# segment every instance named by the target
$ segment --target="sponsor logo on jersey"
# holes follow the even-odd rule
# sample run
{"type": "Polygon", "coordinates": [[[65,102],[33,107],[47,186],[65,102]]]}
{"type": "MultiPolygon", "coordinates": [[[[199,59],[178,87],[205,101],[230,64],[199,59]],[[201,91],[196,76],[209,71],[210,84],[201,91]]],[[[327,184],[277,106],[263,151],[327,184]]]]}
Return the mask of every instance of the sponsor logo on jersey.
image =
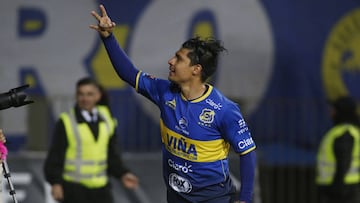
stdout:
{"type": "Polygon", "coordinates": [[[186,161],[184,164],[185,165],[178,164],[180,163],[175,163],[172,159],[168,159],[168,163],[169,167],[170,167],[178,171],[182,172],[186,174],[190,172],[193,172],[191,168],[192,166],[193,165],[188,165],[186,161]]]}
{"type": "Polygon", "coordinates": [[[175,137],[168,134],[166,134],[167,144],[166,146],[167,150],[171,152],[171,153],[180,157],[185,157],[190,160],[197,160],[197,153],[196,146],[193,144],[191,144],[187,143],[185,138],[182,138],[178,139],[175,137]]]}
{"type": "Polygon", "coordinates": [[[239,129],[238,134],[241,134],[248,131],[248,128],[244,119],[240,119],[238,122],[238,124],[240,128],[240,131],[239,129]]]}
{"type": "Polygon", "coordinates": [[[188,125],[188,121],[183,117],[178,121],[180,127],[183,129],[186,129],[188,125]]]}
{"type": "Polygon", "coordinates": [[[187,129],[182,129],[182,128],[176,125],[175,128],[177,130],[181,132],[186,135],[189,135],[189,131],[185,130],[187,129]]]}
{"type": "Polygon", "coordinates": [[[205,108],[205,110],[204,108],[199,116],[200,121],[206,124],[210,124],[214,121],[215,113],[213,110],[205,108]]]}
{"type": "Polygon", "coordinates": [[[221,103],[217,103],[217,104],[211,99],[206,99],[206,103],[213,107],[213,108],[217,110],[221,110],[222,106],[222,104],[221,103]]]}
{"type": "Polygon", "coordinates": [[[244,119],[240,119],[238,122],[239,127],[242,128],[246,127],[246,123],[244,119]]]}
{"type": "Polygon", "coordinates": [[[238,147],[241,149],[243,149],[249,146],[253,145],[254,142],[253,142],[252,138],[246,138],[248,139],[244,139],[238,142],[238,147]]]}
{"type": "Polygon", "coordinates": [[[187,118],[186,120],[183,116],[178,122],[179,126],[175,126],[175,130],[176,129],[186,135],[189,135],[189,131],[186,130],[188,126],[188,123],[187,118]]]}
{"type": "Polygon", "coordinates": [[[244,127],[246,128],[241,129],[238,131],[237,131],[239,135],[244,133],[248,131],[248,127],[244,127]]]}
{"type": "Polygon", "coordinates": [[[169,184],[172,188],[173,189],[178,192],[187,193],[191,192],[192,188],[192,186],[189,180],[174,173],[171,173],[169,176],[169,184]]]}

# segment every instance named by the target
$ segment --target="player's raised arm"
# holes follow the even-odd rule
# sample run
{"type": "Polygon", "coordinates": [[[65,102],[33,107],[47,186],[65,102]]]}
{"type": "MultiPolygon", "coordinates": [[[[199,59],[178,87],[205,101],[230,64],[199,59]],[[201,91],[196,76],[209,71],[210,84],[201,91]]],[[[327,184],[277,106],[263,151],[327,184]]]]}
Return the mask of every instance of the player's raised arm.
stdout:
{"type": "Polygon", "coordinates": [[[91,15],[94,16],[98,23],[97,25],[90,25],[90,29],[91,28],[99,32],[101,36],[109,57],[115,70],[119,77],[131,85],[131,86],[136,87],[136,81],[137,75],[139,71],[133,64],[126,54],[121,48],[112,34],[112,32],[116,25],[109,17],[104,6],[100,5],[101,16],[97,13],[95,11],[91,11],[91,15]]]}
{"type": "Polygon", "coordinates": [[[101,16],[97,13],[95,11],[91,11],[91,14],[95,17],[98,22],[98,24],[96,25],[90,25],[90,29],[91,28],[98,31],[101,35],[101,36],[106,38],[107,37],[110,35],[113,29],[116,25],[108,16],[105,7],[102,5],[100,5],[101,16]]]}

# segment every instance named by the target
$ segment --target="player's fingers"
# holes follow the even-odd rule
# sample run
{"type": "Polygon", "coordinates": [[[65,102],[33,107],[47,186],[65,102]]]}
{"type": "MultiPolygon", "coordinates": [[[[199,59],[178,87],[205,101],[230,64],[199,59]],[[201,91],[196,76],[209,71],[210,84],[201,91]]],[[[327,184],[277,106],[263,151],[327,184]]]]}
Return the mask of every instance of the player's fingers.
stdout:
{"type": "Polygon", "coordinates": [[[98,30],[99,30],[99,26],[95,25],[91,25],[89,26],[91,29],[98,30]]]}
{"type": "Polygon", "coordinates": [[[105,7],[101,4],[100,6],[100,10],[103,17],[107,17],[107,13],[105,7]]]}
{"type": "Polygon", "coordinates": [[[96,13],[95,11],[91,11],[91,15],[94,16],[99,22],[101,20],[101,16],[96,13]]]}

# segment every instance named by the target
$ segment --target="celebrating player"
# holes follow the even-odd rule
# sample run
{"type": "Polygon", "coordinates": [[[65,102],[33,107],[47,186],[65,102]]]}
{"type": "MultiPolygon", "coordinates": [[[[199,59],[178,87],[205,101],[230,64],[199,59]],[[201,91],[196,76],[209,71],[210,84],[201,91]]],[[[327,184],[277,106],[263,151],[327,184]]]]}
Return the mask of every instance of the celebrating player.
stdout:
{"type": "Polygon", "coordinates": [[[98,25],[90,25],[90,28],[97,30],[100,34],[114,68],[120,78],[127,82],[136,89],[136,91],[152,101],[161,110],[161,117],[160,121],[163,157],[163,175],[167,188],[167,202],[172,203],[188,203],[192,202],[223,203],[237,202],[246,203],[251,202],[253,191],[255,164],[255,144],[250,134],[249,129],[237,105],[225,97],[214,87],[205,81],[215,72],[219,54],[225,49],[218,40],[213,39],[205,40],[198,38],[193,38],[183,43],[181,47],[168,62],[169,66],[168,80],[161,79],[153,77],[137,69],[119,46],[115,38],[112,34],[112,30],[116,25],[108,16],[104,6],[100,4],[101,16],[94,11],[90,12],[98,21],[98,25]],[[230,178],[228,156],[230,145],[240,155],[240,168],[241,188],[239,197],[235,197],[235,189],[230,178]]]}

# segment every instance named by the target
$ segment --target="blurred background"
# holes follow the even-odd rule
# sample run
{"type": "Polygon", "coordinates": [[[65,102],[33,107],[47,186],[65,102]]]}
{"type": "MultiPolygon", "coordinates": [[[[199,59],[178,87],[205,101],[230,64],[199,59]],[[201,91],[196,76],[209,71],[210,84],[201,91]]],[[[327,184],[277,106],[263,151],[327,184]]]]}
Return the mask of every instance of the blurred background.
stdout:
{"type": "MultiPolygon", "coordinates": [[[[7,145],[9,149],[8,163],[19,202],[37,203],[41,202],[50,203],[48,187],[44,180],[42,166],[51,138],[53,126],[60,112],[69,110],[74,104],[75,84],[80,77],[89,76],[96,78],[109,92],[112,110],[118,121],[119,141],[125,162],[140,177],[141,188],[134,192],[127,191],[114,181],[117,202],[165,203],[165,188],[161,174],[161,140],[159,134],[159,113],[153,104],[141,97],[130,87],[118,78],[112,68],[98,34],[87,27],[96,22],[90,14],[92,10],[97,10],[100,3],[104,3],[110,17],[117,25],[114,33],[120,44],[138,68],[157,77],[166,78],[168,73],[168,61],[186,39],[198,35],[203,37],[212,36],[222,40],[229,52],[221,57],[216,75],[210,81],[227,96],[238,103],[251,129],[253,138],[257,145],[257,172],[254,203],[279,203],[316,202],[317,193],[314,183],[314,164],[319,141],[331,124],[327,103],[341,96],[350,95],[360,102],[360,0],[198,0],[162,0],[104,1],[96,0],[63,1],[13,0],[1,2],[0,13],[1,24],[0,39],[0,92],[6,92],[10,89],[25,84],[31,85],[26,92],[35,103],[19,108],[11,108],[0,111],[0,126],[4,131],[8,141],[7,145]]],[[[233,177],[238,186],[238,157],[232,152],[230,156],[233,177]]],[[[13,202],[8,194],[8,183],[3,180],[2,200],[6,203],[13,202]]]]}

